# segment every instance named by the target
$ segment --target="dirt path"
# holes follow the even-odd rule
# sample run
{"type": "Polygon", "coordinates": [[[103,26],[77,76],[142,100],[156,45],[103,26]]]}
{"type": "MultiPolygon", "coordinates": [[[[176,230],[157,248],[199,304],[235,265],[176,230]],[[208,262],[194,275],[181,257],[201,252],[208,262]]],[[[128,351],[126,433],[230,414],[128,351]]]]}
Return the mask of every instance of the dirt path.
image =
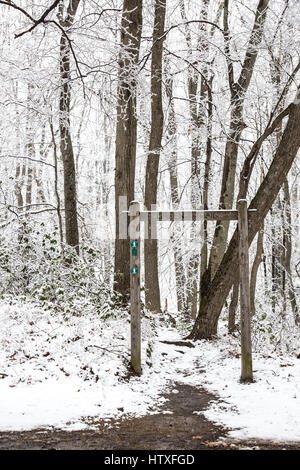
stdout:
{"type": "Polygon", "coordinates": [[[223,443],[217,442],[220,437],[226,438],[227,430],[206,420],[202,415],[194,414],[193,410],[205,410],[209,403],[216,398],[205,390],[181,384],[176,384],[177,393],[171,393],[165,395],[168,400],[160,413],[132,419],[125,419],[121,421],[112,421],[108,427],[104,422],[98,421],[96,430],[67,432],[55,429],[40,429],[23,432],[0,432],[0,449],[11,450],[15,449],[34,450],[46,449],[67,450],[172,450],[223,449],[255,448],[266,449],[300,449],[300,445],[283,445],[271,443],[244,442],[231,444],[227,441],[223,443]],[[162,411],[172,411],[172,414],[166,414],[162,411]]]}

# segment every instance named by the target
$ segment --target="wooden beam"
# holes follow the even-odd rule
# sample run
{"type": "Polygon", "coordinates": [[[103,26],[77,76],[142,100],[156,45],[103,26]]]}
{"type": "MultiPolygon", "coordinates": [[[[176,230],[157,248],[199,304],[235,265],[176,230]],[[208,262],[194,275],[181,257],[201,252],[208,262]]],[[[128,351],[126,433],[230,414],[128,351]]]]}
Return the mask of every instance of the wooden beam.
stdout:
{"type": "Polygon", "coordinates": [[[188,221],[219,220],[238,220],[238,215],[237,211],[211,211],[197,210],[191,211],[186,210],[182,211],[178,210],[179,211],[159,211],[155,212],[147,211],[143,211],[141,214],[143,220],[144,216],[148,217],[152,215],[157,217],[157,221],[170,221],[174,222],[179,221],[188,221]]]}
{"type": "MultiPolygon", "coordinates": [[[[177,211],[140,211],[140,217],[142,222],[147,222],[147,218],[152,217],[158,221],[174,222],[179,221],[179,222],[188,221],[201,221],[206,220],[210,221],[221,220],[238,220],[238,210],[214,210],[216,211],[208,210],[179,210],[177,211]]],[[[253,209],[248,212],[257,212],[253,209]]],[[[129,213],[127,210],[122,213],[129,213]]]]}

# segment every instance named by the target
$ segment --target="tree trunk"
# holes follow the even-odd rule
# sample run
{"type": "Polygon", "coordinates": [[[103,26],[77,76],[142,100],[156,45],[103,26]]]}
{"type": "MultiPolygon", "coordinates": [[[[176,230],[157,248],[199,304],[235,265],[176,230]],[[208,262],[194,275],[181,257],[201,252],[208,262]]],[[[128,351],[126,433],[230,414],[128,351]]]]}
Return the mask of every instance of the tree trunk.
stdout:
{"type": "MultiPolygon", "coordinates": [[[[16,165],[15,176],[14,190],[17,203],[18,212],[22,210],[23,204],[24,204],[22,191],[24,183],[24,164],[22,164],[20,159],[17,159],[16,165]]],[[[19,157],[21,154],[21,143],[20,128],[21,130],[20,122],[20,118],[19,109],[17,105],[15,107],[15,124],[16,146],[16,153],[19,157]]],[[[13,88],[15,101],[17,102],[18,98],[18,82],[16,82],[13,88]]]]}
{"type": "MultiPolygon", "coordinates": [[[[209,191],[210,173],[211,169],[212,147],[212,125],[213,111],[212,92],[211,92],[213,80],[212,76],[209,82],[208,93],[208,106],[207,129],[206,155],[204,175],[203,191],[202,195],[203,207],[204,210],[208,210],[209,200],[208,201],[209,191]]],[[[203,220],[202,240],[201,253],[200,276],[200,286],[199,303],[201,303],[202,294],[205,295],[207,279],[208,250],[208,233],[207,220],[203,220]]]]}
{"type": "MultiPolygon", "coordinates": [[[[166,136],[167,143],[165,144],[171,147],[169,160],[168,161],[168,168],[170,176],[170,182],[171,198],[173,209],[178,209],[180,201],[179,198],[178,175],[177,168],[177,150],[176,127],[176,122],[173,98],[173,78],[168,77],[166,72],[166,77],[165,81],[166,85],[166,93],[169,101],[168,106],[169,112],[167,130],[166,129],[167,138],[166,136]]],[[[172,245],[174,257],[176,286],[177,306],[178,312],[182,312],[186,303],[185,288],[186,281],[185,280],[185,273],[182,252],[183,254],[182,239],[177,237],[176,236],[176,224],[171,225],[171,233],[170,238],[172,245]]]]}
{"type": "Polygon", "coordinates": [[[115,152],[115,214],[116,220],[115,259],[114,273],[115,283],[115,289],[121,294],[123,302],[127,303],[130,286],[130,253],[127,239],[122,239],[119,234],[120,226],[120,214],[122,210],[127,210],[130,202],[134,200],[134,190],[136,155],[137,126],[136,109],[136,82],[135,77],[138,60],[142,28],[142,1],[138,0],[124,0],[121,27],[121,31],[119,61],[119,72],[118,95],[117,118],[115,152]],[[127,207],[118,206],[122,199],[127,200],[127,207]]]}
{"type": "MultiPolygon", "coordinates": [[[[155,7],[151,71],[151,128],[150,135],[149,152],[147,160],[146,173],[145,196],[145,205],[147,210],[152,210],[152,205],[156,205],[157,199],[157,192],[158,174],[163,127],[162,87],[163,40],[159,38],[163,35],[164,30],[166,7],[166,0],[155,0],[155,7]]],[[[151,239],[152,230],[151,225],[151,218],[149,218],[148,229],[148,238],[145,237],[144,245],[145,265],[145,293],[146,307],[151,311],[156,313],[161,312],[160,295],[158,272],[158,252],[157,239],[151,239]]]]}
{"type": "Polygon", "coordinates": [[[256,289],[257,275],[260,264],[262,260],[263,252],[263,226],[262,228],[258,234],[257,243],[257,247],[256,252],[251,271],[250,288],[250,307],[251,315],[254,316],[255,314],[255,293],[256,289]]]}
{"type": "Polygon", "coordinates": [[[239,291],[239,281],[236,281],[233,286],[232,295],[230,304],[229,308],[228,321],[228,333],[233,334],[236,329],[235,317],[237,305],[238,305],[239,291]]]}
{"type": "MultiPolygon", "coordinates": [[[[192,38],[186,14],[184,0],[181,0],[179,5],[182,19],[185,23],[185,34],[190,56],[190,60],[194,67],[190,67],[188,78],[188,93],[190,113],[191,155],[191,207],[194,209],[200,209],[201,205],[201,194],[202,192],[200,178],[201,174],[200,170],[201,144],[201,131],[204,131],[206,122],[206,105],[210,106],[209,100],[208,77],[207,65],[202,60],[199,64],[194,62],[192,38]],[[195,64],[202,69],[201,79],[199,74],[195,69],[195,64]],[[197,101],[199,95],[200,99],[200,105],[197,101]]],[[[190,313],[192,318],[196,318],[197,312],[200,259],[203,267],[203,261],[206,265],[205,256],[208,256],[205,252],[206,244],[203,244],[200,251],[191,251],[189,263],[187,269],[187,277],[188,281],[187,290],[187,308],[190,313]]],[[[200,55],[203,54],[208,55],[207,26],[204,22],[199,25],[199,38],[197,46],[200,55]]],[[[200,14],[201,20],[207,21],[209,5],[209,0],[203,0],[200,14]]],[[[193,223],[191,229],[191,238],[196,238],[196,224],[193,223]]],[[[207,154],[207,160],[211,156],[207,154]]]]}
{"type": "Polygon", "coordinates": [[[25,209],[26,212],[30,210],[30,206],[32,203],[32,194],[33,172],[33,163],[31,160],[35,158],[34,131],[33,127],[34,119],[34,113],[32,110],[32,103],[34,92],[33,87],[30,83],[28,86],[27,104],[26,129],[26,134],[25,153],[28,158],[27,163],[27,179],[26,183],[25,204],[26,204],[25,209]]]}
{"type": "MultiPolygon", "coordinates": [[[[64,192],[65,214],[65,238],[67,244],[75,248],[77,254],[79,254],[79,234],[77,212],[76,177],[74,154],[70,126],[70,112],[71,90],[71,73],[70,68],[71,64],[70,53],[71,52],[69,40],[63,32],[60,39],[60,75],[61,83],[60,90],[59,113],[60,147],[63,164],[64,176],[64,192]]],[[[61,18],[61,26],[66,29],[70,28],[73,24],[80,0],[70,0],[64,21],[61,18]]],[[[68,38],[70,35],[70,31],[68,31],[68,38]]]]}
{"type": "Polygon", "coordinates": [[[59,230],[60,238],[60,243],[62,256],[64,257],[64,248],[63,227],[63,222],[61,214],[61,199],[60,201],[58,174],[59,174],[58,165],[57,147],[56,142],[54,130],[52,121],[53,120],[49,119],[49,123],[51,135],[53,149],[54,171],[54,190],[56,201],[56,210],[59,230]]]}
{"type": "Polygon", "coordinates": [[[271,270],[272,296],[271,300],[272,308],[273,313],[275,313],[276,308],[283,293],[282,288],[282,276],[283,272],[282,267],[282,234],[282,224],[280,224],[278,220],[282,211],[281,205],[279,199],[279,195],[270,211],[271,213],[272,224],[271,229],[272,244],[271,245],[271,270]],[[280,234],[276,233],[280,230],[280,234]]]}
{"type": "MultiPolygon", "coordinates": [[[[279,145],[269,169],[249,207],[251,209],[257,209],[256,214],[252,213],[249,217],[249,247],[255,236],[260,229],[267,214],[275,200],[285,180],[300,147],[300,130],[299,126],[300,116],[300,87],[295,101],[290,107],[289,112],[289,117],[279,145]]],[[[223,306],[233,284],[237,280],[238,272],[238,229],[236,229],[213,280],[210,284],[207,292],[201,303],[199,313],[189,338],[195,339],[210,338],[217,334],[217,326],[219,317],[223,306]]]]}
{"type": "Polygon", "coordinates": [[[286,221],[285,226],[284,246],[285,248],[284,266],[286,277],[286,286],[288,293],[289,298],[296,326],[300,324],[300,320],[299,309],[297,302],[296,296],[291,269],[292,243],[292,236],[291,229],[292,231],[291,208],[290,192],[289,188],[288,179],[286,178],[283,189],[284,193],[284,201],[285,205],[284,209],[286,221]]]}

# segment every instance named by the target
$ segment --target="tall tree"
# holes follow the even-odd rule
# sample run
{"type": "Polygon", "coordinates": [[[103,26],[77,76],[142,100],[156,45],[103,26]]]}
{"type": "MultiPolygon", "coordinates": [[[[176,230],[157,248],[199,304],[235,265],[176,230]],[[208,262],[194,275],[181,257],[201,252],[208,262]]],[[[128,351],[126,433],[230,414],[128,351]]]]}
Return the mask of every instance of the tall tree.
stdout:
{"type": "MultiPolygon", "coordinates": [[[[174,210],[178,209],[180,201],[179,194],[179,189],[177,165],[178,165],[177,144],[176,113],[175,115],[173,88],[173,78],[170,73],[167,60],[166,62],[165,71],[165,87],[168,100],[168,118],[166,130],[166,145],[170,146],[169,158],[167,163],[170,176],[170,183],[171,201],[174,210]]],[[[170,237],[172,245],[174,256],[176,286],[177,308],[178,312],[182,312],[186,302],[186,292],[185,285],[186,283],[184,265],[182,240],[181,236],[176,236],[176,224],[172,224],[170,237]]]]}
{"type": "Polygon", "coordinates": [[[142,0],[124,0],[122,13],[120,45],[119,62],[117,119],[115,149],[115,215],[116,221],[115,258],[114,273],[116,290],[122,295],[124,301],[128,300],[128,296],[130,285],[130,254],[127,240],[120,237],[119,233],[120,229],[120,215],[123,208],[119,205],[122,198],[127,198],[128,203],[134,199],[134,190],[136,159],[137,125],[136,108],[136,77],[142,29],[142,0]]]}
{"type": "MultiPolygon", "coordinates": [[[[162,82],[163,52],[163,35],[165,22],[166,6],[166,0],[155,0],[155,7],[152,52],[151,75],[151,126],[149,148],[146,170],[145,199],[145,206],[150,211],[152,205],[156,205],[157,199],[157,194],[158,174],[163,128],[162,82]]],[[[160,296],[158,273],[158,252],[157,239],[152,239],[151,218],[149,218],[148,227],[148,236],[145,240],[144,248],[145,252],[145,295],[147,308],[156,313],[161,311],[160,296]]]]}
{"type": "Polygon", "coordinates": [[[70,29],[74,22],[76,13],[79,6],[80,0],[70,0],[65,15],[63,9],[63,4],[60,5],[59,13],[60,25],[65,30],[61,33],[60,44],[60,76],[61,82],[60,89],[59,112],[60,147],[63,164],[64,174],[64,193],[65,215],[65,233],[66,243],[74,248],[79,255],[79,235],[77,211],[76,178],[75,162],[70,125],[71,86],[71,60],[70,29]]]}
{"type": "MultiPolygon", "coordinates": [[[[190,117],[191,155],[191,206],[195,209],[199,209],[201,204],[201,192],[203,196],[200,180],[201,139],[204,128],[209,128],[209,123],[206,127],[206,110],[208,87],[208,72],[207,63],[201,58],[208,57],[207,24],[209,4],[209,0],[203,0],[201,7],[200,14],[201,21],[199,25],[199,35],[196,48],[198,55],[198,60],[194,60],[192,37],[190,26],[187,18],[184,0],[180,0],[180,6],[181,16],[185,26],[185,35],[190,57],[189,62],[193,65],[189,68],[188,83],[188,94],[190,117]],[[198,73],[201,69],[201,75],[198,73]]],[[[189,280],[189,285],[187,297],[187,307],[191,311],[191,315],[194,319],[197,313],[198,285],[200,258],[199,252],[195,251],[191,253],[191,258],[188,267],[187,279],[189,280]]],[[[191,236],[196,238],[196,227],[193,222],[191,236]]],[[[206,255],[203,249],[203,257],[206,255]]],[[[210,155],[207,159],[209,162],[210,155]]]]}

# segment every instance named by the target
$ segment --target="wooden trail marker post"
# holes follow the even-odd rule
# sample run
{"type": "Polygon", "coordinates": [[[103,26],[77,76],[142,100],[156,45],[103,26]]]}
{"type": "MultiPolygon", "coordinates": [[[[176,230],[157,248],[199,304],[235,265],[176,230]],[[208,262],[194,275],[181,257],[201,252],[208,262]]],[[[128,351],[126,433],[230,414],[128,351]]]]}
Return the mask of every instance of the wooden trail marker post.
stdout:
{"type": "Polygon", "coordinates": [[[239,200],[237,205],[238,209],[239,244],[239,265],[240,287],[240,316],[241,338],[241,381],[246,382],[253,382],[252,359],[251,328],[250,301],[249,264],[249,254],[248,231],[248,218],[247,201],[244,199],[239,200]]]}
{"type": "Polygon", "coordinates": [[[129,211],[125,211],[129,216],[130,260],[130,286],[131,320],[131,365],[133,369],[137,374],[141,374],[142,370],[141,365],[141,320],[140,316],[141,310],[140,287],[140,236],[141,222],[148,222],[148,217],[153,217],[152,221],[172,221],[177,222],[206,220],[209,221],[233,220],[238,221],[239,231],[239,270],[240,280],[241,340],[241,382],[253,382],[252,361],[251,328],[250,303],[249,268],[248,223],[248,215],[250,211],[254,212],[257,210],[247,210],[247,200],[239,200],[237,206],[238,210],[218,210],[214,211],[210,210],[164,211],[141,211],[139,202],[135,201],[130,202],[129,211]]]}
{"type": "Polygon", "coordinates": [[[136,201],[131,201],[129,208],[129,226],[130,248],[130,288],[131,322],[131,365],[133,369],[137,374],[141,375],[141,321],[140,314],[141,310],[140,291],[140,204],[136,201]]]}

